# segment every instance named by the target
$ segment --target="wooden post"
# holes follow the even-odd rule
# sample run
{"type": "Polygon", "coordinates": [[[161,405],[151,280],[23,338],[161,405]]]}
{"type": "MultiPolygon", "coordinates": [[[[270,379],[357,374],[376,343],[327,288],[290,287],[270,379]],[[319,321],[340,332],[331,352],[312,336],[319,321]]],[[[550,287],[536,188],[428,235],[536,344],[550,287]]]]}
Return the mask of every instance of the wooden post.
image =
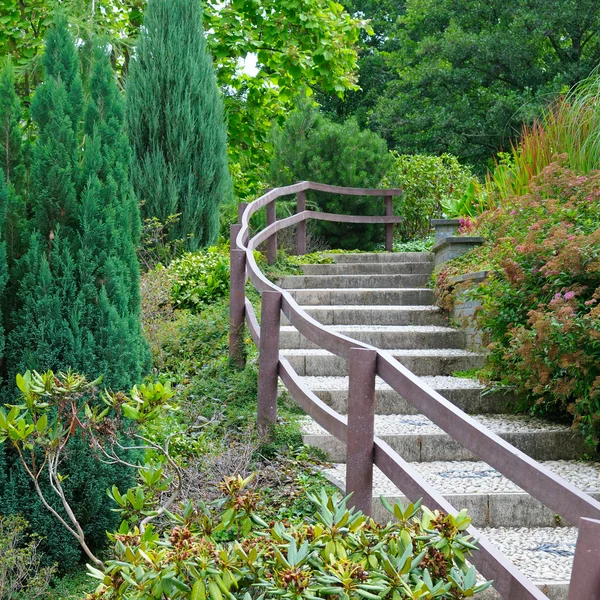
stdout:
{"type": "Polygon", "coordinates": [[[582,518],[579,525],[579,531],[568,596],[568,600],[600,600],[600,521],[582,518]]]}
{"type": "Polygon", "coordinates": [[[245,251],[237,248],[235,239],[241,229],[241,225],[232,225],[230,229],[230,321],[229,344],[229,355],[237,367],[241,369],[245,367],[244,346],[245,298],[246,266],[246,256],[245,251]]]}
{"type": "Polygon", "coordinates": [[[242,202],[238,204],[238,224],[242,225],[242,216],[245,210],[248,205],[248,203],[242,203],[242,202]]]}
{"type": "Polygon", "coordinates": [[[277,417],[277,394],[279,366],[279,350],[281,303],[281,293],[274,291],[264,291],[262,295],[259,353],[258,396],[257,422],[259,435],[264,438],[269,435],[272,425],[276,423],[277,417]]]}
{"type": "MultiPolygon", "coordinates": [[[[393,243],[394,227],[393,223],[389,223],[385,225],[385,239],[386,251],[391,252],[393,251],[393,243]]],[[[386,216],[393,216],[393,200],[391,196],[385,196],[385,212],[386,216]]]]}
{"type": "Polygon", "coordinates": [[[375,382],[377,363],[377,354],[375,350],[359,348],[350,349],[349,366],[348,423],[346,473],[346,494],[353,493],[351,503],[365,514],[372,515],[373,471],[374,419],[376,402],[375,389],[375,382]]]}
{"type": "MultiPolygon", "coordinates": [[[[270,266],[275,263],[277,259],[277,235],[276,232],[267,239],[267,262],[270,266]]],[[[276,208],[275,199],[266,205],[266,224],[268,226],[276,222],[276,208]]]]}
{"type": "MultiPolygon", "coordinates": [[[[296,229],[296,239],[297,255],[302,255],[306,254],[306,221],[302,221],[297,224],[296,229]]],[[[301,191],[297,193],[297,207],[296,212],[299,213],[306,210],[306,191],[301,191]]]]}

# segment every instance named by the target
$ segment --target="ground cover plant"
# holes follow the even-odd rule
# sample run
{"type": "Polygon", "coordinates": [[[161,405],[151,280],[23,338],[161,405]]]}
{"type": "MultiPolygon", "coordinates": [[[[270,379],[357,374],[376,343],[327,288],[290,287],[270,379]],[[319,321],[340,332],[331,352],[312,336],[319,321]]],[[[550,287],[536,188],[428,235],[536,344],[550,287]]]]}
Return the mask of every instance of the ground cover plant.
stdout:
{"type": "Polygon", "coordinates": [[[479,300],[482,306],[476,317],[488,344],[487,378],[516,389],[525,399],[525,407],[536,413],[570,419],[594,448],[600,440],[600,174],[597,170],[581,176],[569,169],[567,157],[562,157],[530,181],[528,194],[504,198],[501,206],[482,215],[476,224],[476,231],[487,239],[486,245],[449,263],[437,274],[437,292],[441,305],[448,309],[457,290],[449,282],[451,275],[487,268],[492,273],[484,283],[468,292],[470,297],[479,300]]]}

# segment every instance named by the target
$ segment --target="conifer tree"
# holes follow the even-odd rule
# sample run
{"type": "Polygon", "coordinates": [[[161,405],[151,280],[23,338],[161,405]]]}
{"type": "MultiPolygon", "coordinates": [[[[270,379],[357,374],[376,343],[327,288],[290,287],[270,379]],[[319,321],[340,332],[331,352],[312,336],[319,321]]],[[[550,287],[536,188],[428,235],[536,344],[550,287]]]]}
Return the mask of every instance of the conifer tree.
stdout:
{"type": "Polygon", "coordinates": [[[77,134],[82,116],[83,93],[76,50],[64,15],[56,18],[55,26],[48,31],[44,64],[47,73],[45,81],[36,92],[31,107],[31,115],[38,128],[38,136],[34,145],[31,172],[31,201],[33,216],[33,227],[41,232],[42,236],[50,242],[58,225],[68,229],[75,226],[79,169],[77,157],[77,134]]]}
{"type": "MultiPolygon", "coordinates": [[[[32,153],[31,220],[27,251],[18,261],[18,285],[7,349],[8,377],[5,393],[13,402],[14,374],[30,369],[75,370],[92,378],[103,374],[105,386],[128,390],[146,371],[149,354],[140,326],[139,270],[135,253],[140,233],[139,215],[129,176],[130,151],[124,125],[124,107],[103,45],[95,46],[87,107],[81,104],[79,69],[75,48],[64,19],[59,19],[48,37],[47,50],[54,63],[47,57],[47,76],[32,102],[32,114],[38,130],[32,153]]],[[[80,440],[71,440],[67,468],[77,475],[65,483],[70,502],[94,547],[106,542],[105,531],[115,527],[115,517],[105,490],[115,483],[126,488],[132,484],[131,474],[118,467],[100,464],[80,440]]],[[[28,478],[3,445],[0,452],[1,481],[8,482],[0,491],[0,504],[7,513],[15,512],[25,515],[36,530],[47,536],[46,553],[64,569],[72,568],[81,554],[75,539],[66,539],[40,501],[28,478]]],[[[0,286],[2,282],[2,263],[0,250],[0,286]]]]}
{"type": "Polygon", "coordinates": [[[24,195],[26,191],[25,165],[23,159],[23,133],[20,125],[21,113],[21,106],[14,85],[14,75],[12,64],[6,59],[0,67],[0,168],[3,172],[6,185],[2,202],[3,229],[8,263],[11,264],[14,258],[20,254],[23,242],[22,237],[25,226],[25,208],[24,195]]]}
{"type": "Polygon", "coordinates": [[[222,105],[210,56],[207,49],[202,24],[201,3],[196,0],[149,0],[134,57],[131,62],[127,90],[127,119],[133,153],[132,178],[144,218],[157,217],[163,224],[170,215],[181,214],[171,233],[171,239],[187,239],[187,247],[192,250],[214,242],[219,230],[218,205],[232,197],[231,179],[228,171],[226,129],[222,105]]]}
{"type": "MultiPolygon", "coordinates": [[[[128,173],[130,151],[124,129],[124,109],[105,48],[99,43],[94,54],[88,104],[85,111],[85,135],[84,156],[81,168],[72,157],[78,143],[69,115],[75,114],[69,100],[73,95],[62,80],[75,82],[71,89],[78,88],[77,78],[55,68],[58,77],[49,76],[37,93],[33,103],[39,131],[33,154],[32,172],[36,185],[32,186],[34,213],[33,227],[37,227],[20,267],[21,276],[11,341],[11,374],[28,369],[76,370],[91,377],[103,375],[108,386],[125,390],[140,379],[148,363],[148,350],[141,331],[140,316],[139,273],[136,252],[140,229],[138,212],[128,173]],[[41,105],[47,110],[43,118],[38,113],[41,105]]],[[[70,37],[51,31],[49,43],[59,39],[75,48],[70,37]]],[[[49,45],[59,57],[72,56],[67,52],[59,52],[49,45]]],[[[67,28],[65,21],[58,21],[55,28],[67,28]]]]}

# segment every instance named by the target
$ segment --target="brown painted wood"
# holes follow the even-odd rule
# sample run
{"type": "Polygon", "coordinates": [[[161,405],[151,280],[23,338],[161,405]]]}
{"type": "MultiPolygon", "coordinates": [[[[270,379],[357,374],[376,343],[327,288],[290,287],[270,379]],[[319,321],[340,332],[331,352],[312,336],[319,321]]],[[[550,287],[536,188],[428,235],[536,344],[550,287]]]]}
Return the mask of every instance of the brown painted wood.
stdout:
{"type": "Polygon", "coordinates": [[[574,561],[569,588],[568,600],[600,600],[600,521],[589,519],[581,519],[579,526],[579,531],[574,561]]]}
{"type": "Polygon", "coordinates": [[[230,358],[239,369],[243,369],[245,365],[244,346],[245,295],[246,267],[246,251],[235,248],[235,240],[241,228],[241,225],[232,225],[230,229],[231,242],[230,257],[230,316],[229,339],[229,354],[230,358]]]}
{"type": "Polygon", "coordinates": [[[262,297],[259,349],[258,394],[258,407],[257,422],[259,435],[264,438],[270,435],[272,427],[277,421],[277,387],[279,367],[279,348],[281,304],[281,293],[277,291],[264,291],[262,297]]]}
{"type": "MultiPolygon", "coordinates": [[[[393,224],[386,224],[385,229],[385,239],[386,249],[389,253],[393,251],[393,240],[394,228],[393,224]]],[[[385,196],[385,212],[386,216],[393,216],[393,209],[392,196],[387,195],[389,196],[385,196]]]]}
{"type": "MultiPolygon", "coordinates": [[[[306,254],[307,242],[307,238],[306,221],[301,221],[297,223],[296,232],[296,251],[299,256],[306,254]]],[[[303,213],[306,209],[306,191],[297,192],[297,206],[296,213],[303,213]]]]}
{"type": "MultiPolygon", "coordinates": [[[[267,249],[266,253],[267,257],[267,262],[270,266],[275,263],[277,259],[277,253],[278,249],[277,242],[277,235],[276,231],[267,238],[267,249]]],[[[276,220],[276,203],[274,201],[266,205],[266,218],[267,226],[275,224],[276,220]]]]}
{"type": "Polygon", "coordinates": [[[346,494],[352,493],[350,504],[367,515],[372,516],[373,482],[373,448],[375,409],[376,405],[375,382],[377,363],[377,354],[375,350],[354,347],[350,350],[349,367],[348,421],[347,457],[346,462],[346,494]]]}

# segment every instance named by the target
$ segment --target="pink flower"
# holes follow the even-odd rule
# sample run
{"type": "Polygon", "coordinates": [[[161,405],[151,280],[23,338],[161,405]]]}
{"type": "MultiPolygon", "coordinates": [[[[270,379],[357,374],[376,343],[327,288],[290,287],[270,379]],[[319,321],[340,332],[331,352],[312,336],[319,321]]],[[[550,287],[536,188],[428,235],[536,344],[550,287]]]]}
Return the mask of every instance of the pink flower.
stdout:
{"type": "Polygon", "coordinates": [[[516,216],[517,212],[516,210],[512,210],[510,213],[510,215],[514,216],[515,214],[516,216]]]}
{"type": "Polygon", "coordinates": [[[565,293],[564,298],[566,300],[570,300],[574,298],[575,296],[575,292],[571,291],[569,291],[565,293]]]}

